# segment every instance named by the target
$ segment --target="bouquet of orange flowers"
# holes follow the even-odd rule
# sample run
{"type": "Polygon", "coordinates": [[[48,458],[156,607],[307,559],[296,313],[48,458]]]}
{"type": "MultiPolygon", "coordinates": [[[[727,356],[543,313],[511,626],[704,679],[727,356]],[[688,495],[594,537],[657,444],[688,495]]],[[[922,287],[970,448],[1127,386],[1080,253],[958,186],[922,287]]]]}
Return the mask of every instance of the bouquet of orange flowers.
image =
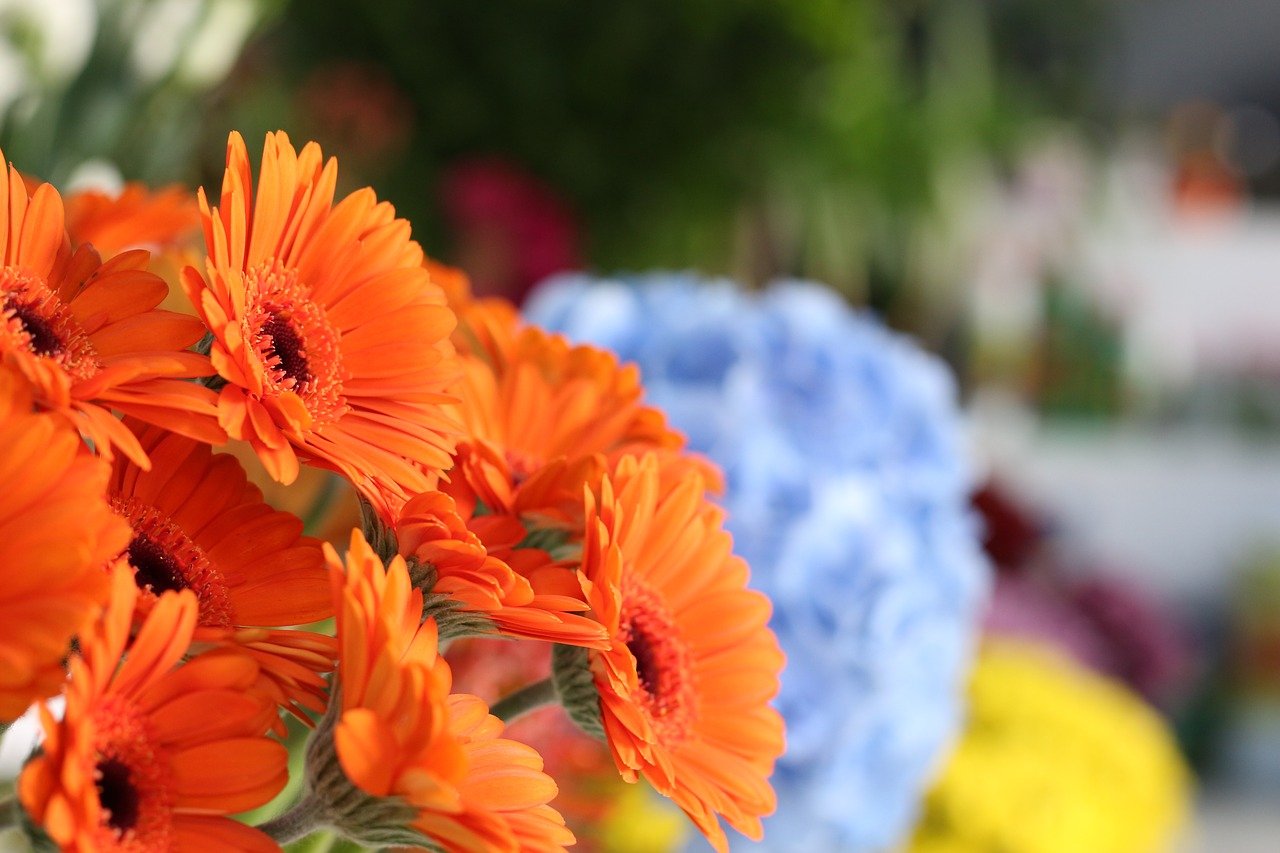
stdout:
{"type": "Polygon", "coordinates": [[[22,767],[13,797],[0,803],[0,824],[19,828],[34,844],[74,851],[269,851],[324,829],[364,846],[399,845],[441,851],[556,851],[574,840],[555,804],[557,789],[534,748],[504,737],[504,724],[536,706],[559,701],[582,728],[605,742],[622,779],[647,782],[682,808],[720,851],[727,848],[720,820],[754,838],[775,803],[769,777],[784,744],[781,718],[771,707],[783,658],[768,625],[770,600],[754,590],[709,495],[720,477],[643,398],[637,368],[522,323],[510,303],[472,299],[462,276],[427,260],[404,222],[368,188],[337,199],[337,164],[312,143],[297,151],[283,133],[268,135],[255,181],[244,140],[232,133],[219,195],[130,188],[116,199],[86,193],[68,198],[10,167],[0,174],[0,482],[0,724],[37,707],[44,740],[22,767]],[[495,702],[456,692],[442,650],[451,640],[480,635],[553,643],[553,673],[495,702]],[[284,495],[311,468],[355,494],[362,514],[333,543],[307,535],[299,517],[265,500],[262,485],[284,495]],[[287,785],[298,792],[276,816],[257,825],[230,817],[271,803],[287,785]],[[292,772],[285,735],[299,723],[312,729],[292,772]],[[203,250],[186,247],[186,234],[203,232],[203,250]],[[245,465],[258,465],[269,479],[257,484],[245,465]]]}

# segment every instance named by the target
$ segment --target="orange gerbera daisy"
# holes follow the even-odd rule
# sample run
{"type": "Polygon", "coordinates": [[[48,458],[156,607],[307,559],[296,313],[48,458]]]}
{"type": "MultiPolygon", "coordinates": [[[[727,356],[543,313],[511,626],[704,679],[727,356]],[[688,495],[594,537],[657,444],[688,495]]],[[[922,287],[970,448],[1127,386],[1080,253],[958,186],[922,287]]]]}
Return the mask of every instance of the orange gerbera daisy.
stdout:
{"type": "Polygon", "coordinates": [[[148,269],[163,278],[172,287],[161,307],[193,315],[193,309],[179,284],[181,269],[198,262],[203,252],[200,216],[194,193],[183,186],[176,185],[154,190],[141,183],[130,182],[117,194],[111,195],[95,190],[86,190],[70,194],[66,199],[67,228],[73,246],[90,243],[106,260],[128,249],[146,249],[151,253],[148,269]]]}
{"type": "Polygon", "coordinates": [[[91,455],[72,427],[53,415],[34,413],[30,386],[12,368],[0,365],[0,483],[5,484],[0,499],[0,620],[0,722],[9,722],[21,715],[34,700],[56,694],[67,676],[63,665],[70,639],[89,623],[108,596],[108,585],[100,567],[128,542],[128,529],[111,511],[103,495],[109,471],[106,462],[91,455]]]}
{"type": "Polygon", "coordinates": [[[233,437],[249,441],[275,480],[293,482],[302,461],[342,473],[374,504],[385,510],[432,486],[430,473],[449,467],[456,427],[441,407],[458,372],[449,336],[456,321],[422,265],[422,251],[410,238],[410,226],[366,187],[335,204],[336,160],[323,161],[319,147],[311,142],[297,154],[284,133],[267,134],[256,196],[251,191],[250,165],[242,137],[230,134],[220,206],[211,210],[202,190],[199,195],[207,247],[207,280],[191,267],[182,272],[186,293],[213,333],[212,360],[225,384],[218,400],[220,421],[233,437]]]}
{"type": "Polygon", "coordinates": [[[186,652],[196,623],[197,601],[189,590],[168,594],[157,600],[125,654],[138,592],[129,571],[119,566],[113,574],[111,602],[99,622],[81,639],[81,653],[71,659],[65,716],[59,723],[42,708],[45,741],[41,752],[26,765],[19,780],[19,800],[30,818],[67,853],[125,851],[129,853],[278,851],[278,846],[259,831],[223,816],[262,805],[282,789],[287,779],[287,752],[281,744],[262,735],[274,710],[248,690],[257,676],[257,666],[245,655],[217,651],[196,656],[177,667],[186,652]]]}
{"type": "Polygon", "coordinates": [[[423,265],[430,275],[433,282],[440,287],[450,307],[456,312],[461,305],[471,300],[471,286],[469,277],[462,269],[448,265],[428,257],[424,256],[423,265]]]}
{"type": "Polygon", "coordinates": [[[718,850],[727,851],[727,841],[716,815],[753,839],[762,836],[761,817],[774,811],[775,795],[767,780],[783,747],[783,720],[768,704],[777,691],[783,656],[769,627],[770,603],[764,595],[747,589],[748,567],[731,552],[731,538],[722,528],[723,513],[708,502],[696,477],[678,482],[661,477],[655,457],[623,459],[613,477],[603,482],[598,500],[590,496],[583,563],[591,606],[614,640],[610,650],[588,652],[590,669],[599,698],[599,722],[622,777],[634,782],[640,774],[683,809],[718,850]]]}
{"type": "Polygon", "coordinates": [[[194,195],[184,187],[176,185],[154,191],[142,183],[130,182],[115,196],[94,190],[86,190],[69,195],[66,200],[66,221],[70,239],[74,245],[89,243],[105,258],[110,258],[128,249],[144,248],[154,252],[165,252],[186,247],[190,243],[199,239],[200,218],[194,195]]]}
{"type": "Polygon", "coordinates": [[[458,409],[466,436],[459,441],[455,467],[442,488],[456,498],[460,510],[469,513],[478,501],[491,513],[514,516],[537,526],[581,527],[582,485],[597,483],[607,465],[629,454],[651,450],[662,454],[664,463],[682,473],[700,473],[718,488],[718,474],[696,457],[680,453],[685,438],[668,426],[661,411],[643,404],[639,370],[634,364],[620,365],[613,353],[588,346],[572,346],[562,337],[531,327],[516,330],[500,303],[489,309],[484,302],[475,302],[465,312],[468,328],[476,332],[481,357],[465,357],[458,409]]]}
{"type": "Polygon", "coordinates": [[[575,645],[598,647],[608,646],[608,639],[601,624],[580,614],[587,609],[575,571],[553,562],[550,556],[540,549],[515,547],[525,536],[524,526],[512,519],[489,515],[477,520],[490,536],[484,543],[457,513],[453,500],[441,492],[426,492],[407,501],[394,528],[400,554],[413,561],[415,578],[423,576],[418,584],[427,594],[427,613],[436,616],[446,636],[462,633],[496,633],[575,645]]]}
{"type": "Polygon", "coordinates": [[[145,613],[164,592],[189,588],[198,600],[199,641],[240,641],[252,650],[268,680],[276,676],[277,693],[288,708],[297,703],[318,712],[324,710],[325,682],[317,673],[331,670],[337,646],[330,638],[302,631],[233,630],[304,624],[328,618],[333,614],[329,583],[319,542],[302,535],[303,523],[293,515],[268,506],[233,456],[213,453],[208,446],[158,428],[131,424],[154,466],[147,472],[126,459],[116,459],[107,491],[111,505],[130,525],[133,536],[123,554],[135,576],[139,613],[145,613]]]}
{"type": "Polygon", "coordinates": [[[333,614],[329,583],[319,542],[303,535],[302,521],[263,502],[261,491],[249,481],[238,461],[230,454],[214,453],[208,446],[155,427],[133,424],[139,444],[153,461],[150,471],[122,458],[115,461],[107,491],[113,508],[129,522],[134,535],[124,555],[135,572],[140,608],[145,611],[162,592],[190,588],[199,602],[199,625],[211,627],[297,625],[329,618],[333,614]]]}
{"type": "Polygon", "coordinates": [[[116,446],[144,466],[147,459],[111,410],[125,413],[213,444],[225,442],[225,434],[215,421],[215,397],[206,387],[180,379],[211,375],[210,359],[186,350],[204,336],[205,328],[196,318],[155,309],[168,293],[164,281],[146,270],[148,255],[145,251],[127,251],[104,263],[90,245],[71,250],[61,198],[53,187],[43,183],[30,195],[13,166],[0,171],[0,356],[18,367],[35,389],[37,403],[68,417],[107,457],[116,446]]]}
{"type": "Polygon", "coordinates": [[[433,278],[442,288],[449,306],[457,318],[457,324],[452,339],[458,351],[496,366],[505,366],[521,325],[518,306],[503,297],[473,297],[469,276],[462,270],[427,259],[423,262],[433,278]]]}
{"type": "Polygon", "coordinates": [[[411,584],[404,559],[395,556],[387,569],[357,531],[352,536],[345,576],[336,553],[326,544],[332,574],[341,654],[339,666],[339,695],[308,750],[309,799],[319,820],[364,843],[404,843],[456,853],[553,853],[574,841],[557,812],[546,804],[557,792],[553,781],[541,771],[542,759],[529,747],[500,737],[503,727],[476,696],[449,695],[452,674],[439,655],[434,620],[420,623],[423,596],[411,584]],[[367,796],[352,797],[352,784],[367,796]]]}

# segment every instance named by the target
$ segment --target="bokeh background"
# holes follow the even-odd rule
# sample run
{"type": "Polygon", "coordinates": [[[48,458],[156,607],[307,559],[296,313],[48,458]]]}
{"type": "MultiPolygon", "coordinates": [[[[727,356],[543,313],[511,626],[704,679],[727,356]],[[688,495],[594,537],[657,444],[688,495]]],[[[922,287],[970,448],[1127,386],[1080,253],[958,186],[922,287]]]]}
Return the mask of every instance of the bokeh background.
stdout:
{"type": "Polygon", "coordinates": [[[0,0],[0,145],[11,162],[61,187],[118,189],[126,180],[212,186],[220,174],[227,131],[239,128],[253,148],[267,130],[282,129],[339,157],[345,190],[371,184],[411,222],[429,255],[467,270],[477,290],[519,300],[552,273],[687,270],[758,286],[782,276],[815,279],[943,358],[958,379],[988,552],[997,570],[987,630],[1043,639],[1129,687],[1169,722],[1196,777],[1196,807],[1182,850],[1262,853],[1280,831],[1280,476],[1280,53],[1280,5],[1250,0],[742,0],[532,0],[528,2],[263,0],[0,0]]]}

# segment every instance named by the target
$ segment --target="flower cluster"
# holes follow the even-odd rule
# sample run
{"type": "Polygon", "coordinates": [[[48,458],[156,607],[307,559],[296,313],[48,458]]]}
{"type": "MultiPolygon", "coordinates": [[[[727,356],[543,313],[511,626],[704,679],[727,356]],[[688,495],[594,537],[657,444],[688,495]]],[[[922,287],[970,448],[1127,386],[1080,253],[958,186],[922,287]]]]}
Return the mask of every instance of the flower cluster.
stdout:
{"type": "Polygon", "coordinates": [[[1013,853],[1072,853],[1086,849],[1103,853],[1139,853],[1167,849],[1187,815],[1190,774],[1162,717],[1121,683],[1086,669],[1047,645],[995,638],[986,644],[978,658],[969,687],[970,706],[967,730],[928,797],[918,829],[907,849],[910,853],[972,853],[996,849],[1013,853]]]}
{"type": "Polygon", "coordinates": [[[0,810],[36,843],[71,851],[269,851],[323,829],[365,846],[404,845],[454,853],[559,851],[573,842],[538,751],[507,736],[504,722],[553,701],[607,745],[619,779],[647,782],[678,805],[720,851],[728,844],[721,822],[756,838],[776,803],[769,779],[783,747],[783,718],[771,708],[784,658],[769,627],[770,599],[748,587],[748,571],[707,492],[721,477],[643,398],[637,367],[522,323],[509,303],[472,299],[465,278],[428,260],[394,210],[367,188],[339,198],[337,164],[312,143],[297,150],[282,132],[267,135],[256,177],[243,138],[231,134],[221,188],[194,196],[133,186],[119,197],[62,195],[11,167],[0,174],[0,546],[0,725],[36,706],[44,740],[17,778],[17,799],[0,810]],[[554,648],[555,671],[492,704],[456,690],[444,647],[455,638],[519,638],[554,648]],[[308,470],[349,491],[352,523],[328,541],[263,493],[293,486],[308,470]],[[291,786],[287,741],[308,726],[303,777],[291,786]],[[270,805],[276,816],[255,826],[234,816],[270,805]]]}
{"type": "Polygon", "coordinates": [[[774,602],[772,625],[788,658],[777,705],[787,720],[788,748],[774,777],[780,806],[767,825],[765,849],[884,850],[909,830],[923,788],[960,723],[962,688],[989,574],[967,502],[972,483],[966,466],[954,386],[941,363],[815,284],[782,281],[753,296],[727,281],[705,281],[679,274],[600,282],[577,275],[557,277],[535,292],[526,310],[530,320],[613,350],[641,366],[650,398],[689,436],[691,449],[704,454],[725,471],[724,505],[737,549],[753,566],[753,584],[774,602]]]}

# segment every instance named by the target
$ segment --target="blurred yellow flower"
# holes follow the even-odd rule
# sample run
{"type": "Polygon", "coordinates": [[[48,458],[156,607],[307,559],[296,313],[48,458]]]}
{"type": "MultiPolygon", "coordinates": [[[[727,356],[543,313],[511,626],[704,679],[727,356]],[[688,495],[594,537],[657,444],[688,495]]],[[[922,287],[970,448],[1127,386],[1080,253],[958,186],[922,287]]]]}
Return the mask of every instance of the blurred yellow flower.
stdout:
{"type": "Polygon", "coordinates": [[[911,853],[1081,853],[1155,853],[1169,849],[1186,816],[1191,777],[1161,716],[1120,684],[1099,676],[1042,647],[995,640],[983,648],[970,683],[970,718],[965,732],[926,800],[922,819],[907,850],[911,853]]]}
{"type": "Polygon", "coordinates": [[[624,785],[603,819],[600,833],[604,848],[612,853],[659,853],[683,849],[690,834],[691,825],[686,817],[666,800],[658,797],[647,784],[624,785]]]}

